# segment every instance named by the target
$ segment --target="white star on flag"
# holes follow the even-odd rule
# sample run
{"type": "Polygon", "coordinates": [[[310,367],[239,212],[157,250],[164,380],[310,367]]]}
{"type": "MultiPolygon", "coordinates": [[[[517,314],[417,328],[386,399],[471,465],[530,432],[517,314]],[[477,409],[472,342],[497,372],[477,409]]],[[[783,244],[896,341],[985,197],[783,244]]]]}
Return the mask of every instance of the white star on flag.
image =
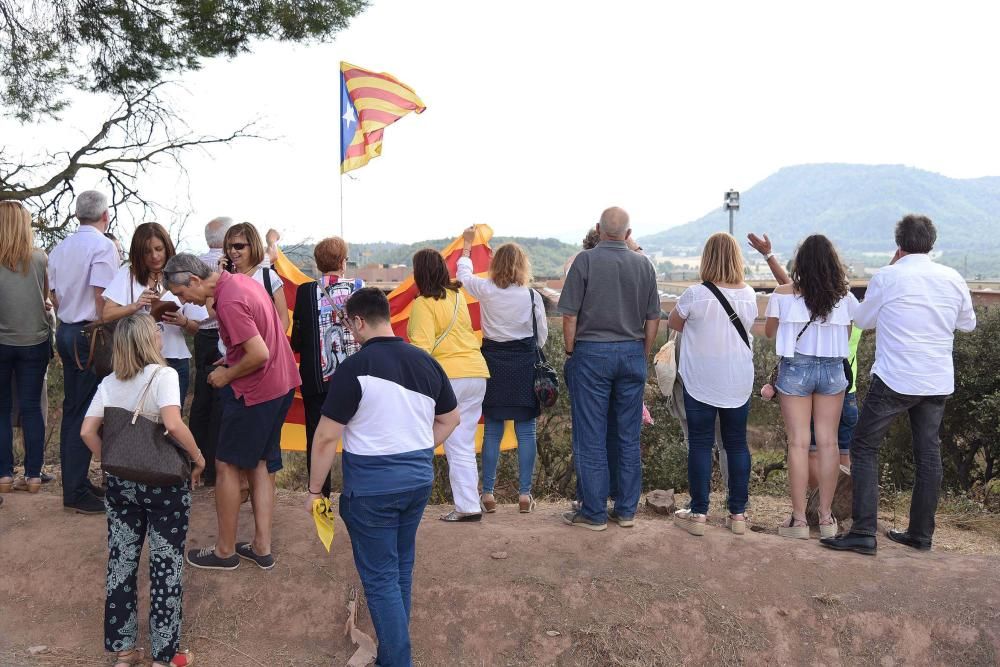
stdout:
{"type": "Polygon", "coordinates": [[[342,118],[348,125],[353,125],[356,121],[356,117],[354,111],[352,107],[348,107],[345,112],[342,118]]]}

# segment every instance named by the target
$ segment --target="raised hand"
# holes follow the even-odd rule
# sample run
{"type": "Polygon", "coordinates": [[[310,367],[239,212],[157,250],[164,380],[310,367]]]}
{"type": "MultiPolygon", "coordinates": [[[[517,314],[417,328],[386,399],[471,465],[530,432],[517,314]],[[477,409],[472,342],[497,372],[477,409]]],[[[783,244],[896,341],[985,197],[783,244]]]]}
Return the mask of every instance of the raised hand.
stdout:
{"type": "Polygon", "coordinates": [[[470,246],[474,244],[476,231],[475,225],[471,225],[463,231],[463,241],[465,245],[470,246]]]}
{"type": "Polygon", "coordinates": [[[747,235],[748,240],[748,244],[762,255],[766,256],[772,252],[772,244],[766,233],[764,234],[762,238],[753,233],[747,235]]]}

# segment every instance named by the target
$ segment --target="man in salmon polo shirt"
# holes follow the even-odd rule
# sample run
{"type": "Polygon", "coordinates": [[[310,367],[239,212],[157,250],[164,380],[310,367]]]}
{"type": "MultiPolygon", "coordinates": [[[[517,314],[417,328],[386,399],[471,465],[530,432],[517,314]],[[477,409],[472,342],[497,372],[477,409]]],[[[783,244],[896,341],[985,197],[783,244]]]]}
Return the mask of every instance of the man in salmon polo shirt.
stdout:
{"type": "Polygon", "coordinates": [[[208,376],[207,382],[220,391],[222,410],[216,454],[216,504],[219,536],[214,546],[188,550],[186,561],[196,568],[232,570],[239,566],[241,558],[251,561],[263,569],[273,568],[275,561],[271,549],[271,532],[275,493],[274,475],[282,466],[280,447],[281,428],[300,378],[287,338],[270,298],[262,286],[247,275],[215,271],[192,254],[179,254],[170,259],[164,269],[164,280],[170,291],[182,301],[203,305],[212,298],[221,339],[227,350],[225,361],[208,376]],[[255,528],[253,542],[236,543],[240,496],[239,472],[245,470],[250,482],[255,528]]]}

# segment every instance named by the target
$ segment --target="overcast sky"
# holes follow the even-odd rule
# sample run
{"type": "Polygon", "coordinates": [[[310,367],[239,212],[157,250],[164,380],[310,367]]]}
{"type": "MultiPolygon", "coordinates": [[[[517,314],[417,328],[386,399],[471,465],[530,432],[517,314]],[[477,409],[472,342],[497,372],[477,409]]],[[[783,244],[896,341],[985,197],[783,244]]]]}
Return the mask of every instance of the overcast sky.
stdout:
{"type": "MultiPolygon", "coordinates": [[[[512,1],[508,2],[378,0],[331,44],[309,46],[265,44],[233,61],[210,61],[201,72],[185,75],[178,103],[194,131],[223,132],[256,117],[273,142],[249,141],[186,158],[187,179],[167,170],[152,171],[141,185],[157,199],[191,212],[184,239],[187,248],[202,248],[201,225],[216,214],[280,228],[286,242],[337,234],[340,228],[339,121],[339,60],[390,73],[415,89],[429,108],[421,115],[410,114],[385,131],[383,155],[343,179],[344,234],[349,241],[410,241],[458,234],[467,223],[489,223],[498,234],[579,239],[607,205],[625,206],[639,236],[692,220],[721,204],[726,188],[746,189],[783,166],[815,162],[899,163],[962,178],[1000,174],[997,125],[998,4],[971,2],[667,2],[512,1]]],[[[19,128],[12,142],[10,122],[2,125],[4,145],[50,146],[76,132],[92,132],[107,101],[85,100],[68,112],[58,127],[19,128]]]]}

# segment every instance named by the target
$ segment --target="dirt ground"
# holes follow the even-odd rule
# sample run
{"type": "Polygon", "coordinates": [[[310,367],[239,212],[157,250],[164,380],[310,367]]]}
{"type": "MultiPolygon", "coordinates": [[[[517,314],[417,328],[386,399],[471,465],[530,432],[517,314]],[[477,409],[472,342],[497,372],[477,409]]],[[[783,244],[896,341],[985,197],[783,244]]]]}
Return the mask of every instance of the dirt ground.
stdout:
{"type": "MultiPolygon", "coordinates": [[[[542,503],[533,515],[521,515],[508,504],[479,524],[446,524],[436,520],[443,508],[429,507],[419,533],[412,622],[415,662],[419,665],[704,665],[737,664],[996,665],[1000,656],[1000,557],[995,553],[913,552],[882,538],[877,558],[825,551],[814,541],[783,540],[766,530],[736,537],[717,526],[700,538],[687,535],[662,516],[644,513],[633,530],[612,525],[602,534],[562,525],[559,515],[566,505],[542,503]]],[[[345,528],[339,521],[331,555],[323,551],[297,493],[280,491],[275,534],[276,568],[266,573],[244,563],[234,572],[185,571],[183,644],[194,651],[199,665],[315,666],[344,665],[354,649],[342,632],[349,589],[359,585],[345,528]]],[[[106,549],[106,520],[64,513],[57,495],[46,492],[39,495],[8,494],[0,513],[0,665],[106,665],[101,643],[106,549]]],[[[211,545],[216,524],[210,489],[196,492],[188,546],[211,545]]],[[[240,536],[249,536],[252,518],[244,505],[240,536]]],[[[143,606],[140,617],[140,644],[148,647],[143,606]]],[[[371,633],[370,618],[363,610],[360,627],[371,633]]],[[[141,575],[142,600],[146,599],[146,575],[141,575]]]]}

